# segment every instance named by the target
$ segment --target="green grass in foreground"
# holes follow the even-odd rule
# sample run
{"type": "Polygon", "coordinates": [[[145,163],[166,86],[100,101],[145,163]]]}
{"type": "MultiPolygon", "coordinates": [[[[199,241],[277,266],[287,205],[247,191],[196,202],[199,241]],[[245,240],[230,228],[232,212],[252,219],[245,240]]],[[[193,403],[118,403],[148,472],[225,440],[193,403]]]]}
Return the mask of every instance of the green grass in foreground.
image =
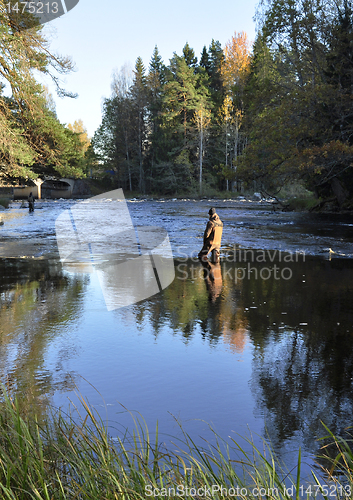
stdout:
{"type": "MultiPolygon", "coordinates": [[[[232,462],[233,451],[218,439],[218,445],[203,449],[198,448],[186,433],[180,445],[167,445],[179,450],[171,452],[159,440],[157,431],[155,439],[151,440],[146,426],[137,421],[132,435],[112,439],[108,434],[107,429],[82,398],[83,415],[72,418],[59,414],[43,424],[35,418],[23,416],[17,401],[12,401],[4,391],[0,408],[0,499],[90,499],[94,500],[115,499],[175,498],[218,499],[230,497],[245,499],[288,499],[310,498],[300,491],[300,475],[301,457],[299,452],[297,469],[293,477],[286,475],[287,491],[282,481],[284,474],[268,446],[262,452],[253,446],[250,455],[233,440],[232,444],[240,459],[232,462]]],[[[336,447],[336,456],[331,463],[336,476],[328,472],[325,483],[333,486],[328,493],[336,492],[334,498],[352,498],[345,494],[352,485],[353,475],[353,452],[348,443],[330,435],[336,447]]],[[[332,499],[333,495],[327,496],[324,486],[313,472],[313,492],[323,490],[323,498],[332,499]]]]}

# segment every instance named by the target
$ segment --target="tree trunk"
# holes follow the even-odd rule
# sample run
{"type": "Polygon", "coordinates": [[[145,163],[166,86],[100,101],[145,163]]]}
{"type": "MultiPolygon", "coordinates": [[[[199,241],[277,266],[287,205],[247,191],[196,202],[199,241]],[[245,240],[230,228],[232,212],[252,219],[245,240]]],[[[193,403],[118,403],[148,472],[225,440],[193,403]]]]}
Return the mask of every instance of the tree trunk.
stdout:
{"type": "Polygon", "coordinates": [[[341,183],[337,177],[334,177],[331,181],[331,187],[333,192],[337,199],[339,206],[341,207],[348,197],[348,193],[346,189],[343,187],[341,183]]]}
{"type": "MultiPolygon", "coordinates": [[[[225,162],[226,170],[227,172],[228,160],[228,132],[227,121],[226,124],[226,129],[225,146],[226,146],[225,151],[225,162]]],[[[229,191],[229,182],[227,178],[226,181],[226,191],[229,191]]]]}
{"type": "Polygon", "coordinates": [[[200,176],[200,197],[202,194],[202,166],[203,146],[203,130],[202,113],[201,115],[201,119],[200,136],[200,176]]]}

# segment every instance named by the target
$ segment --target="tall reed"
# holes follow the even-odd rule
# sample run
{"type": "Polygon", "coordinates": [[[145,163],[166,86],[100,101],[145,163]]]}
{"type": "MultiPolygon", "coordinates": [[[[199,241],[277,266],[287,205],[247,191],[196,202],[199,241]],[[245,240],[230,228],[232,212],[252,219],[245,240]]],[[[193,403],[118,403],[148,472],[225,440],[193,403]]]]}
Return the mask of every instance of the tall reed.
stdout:
{"type": "MultiPolygon", "coordinates": [[[[114,438],[109,435],[108,428],[82,397],[80,400],[82,410],[71,415],[64,415],[59,412],[43,422],[20,409],[17,399],[12,400],[3,388],[0,411],[0,498],[15,500],[29,499],[42,500],[106,499],[137,500],[151,498],[223,499],[228,497],[250,500],[262,498],[277,500],[311,498],[306,492],[300,489],[301,473],[301,455],[299,451],[296,473],[284,479],[285,475],[269,446],[261,451],[253,445],[250,453],[233,440],[227,445],[215,434],[216,445],[199,448],[184,431],[182,441],[164,445],[159,438],[157,425],[155,439],[151,438],[148,428],[142,419],[135,419],[133,431],[114,438]],[[240,459],[234,460],[235,450],[240,459]]],[[[353,451],[348,442],[335,437],[327,431],[337,450],[337,456],[331,458],[332,467],[327,472],[325,482],[336,486],[337,499],[349,499],[347,486],[352,486],[353,451]]],[[[332,495],[325,494],[325,485],[312,470],[313,488],[325,498],[332,499],[332,495]]]]}

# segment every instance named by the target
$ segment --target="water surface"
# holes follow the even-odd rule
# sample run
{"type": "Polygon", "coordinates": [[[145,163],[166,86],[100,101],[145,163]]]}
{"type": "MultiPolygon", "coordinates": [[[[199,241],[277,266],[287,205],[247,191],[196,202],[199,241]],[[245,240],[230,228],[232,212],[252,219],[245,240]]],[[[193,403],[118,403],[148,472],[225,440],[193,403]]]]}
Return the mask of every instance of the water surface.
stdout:
{"type": "MultiPolygon", "coordinates": [[[[203,437],[210,438],[208,423],[224,438],[249,435],[251,431],[257,444],[262,436],[268,438],[288,467],[293,466],[299,445],[303,447],[305,460],[309,461],[320,445],[316,439],[323,434],[321,419],[335,432],[342,432],[351,422],[353,398],[353,272],[352,247],[352,220],[347,216],[273,213],[270,206],[259,203],[172,201],[138,201],[127,203],[134,223],[164,227],[168,231],[175,257],[176,279],[167,289],[136,305],[108,312],[95,274],[74,274],[63,270],[58,259],[54,226],[56,218],[73,201],[43,202],[33,215],[13,204],[9,211],[2,213],[5,224],[0,229],[0,370],[2,380],[11,390],[29,398],[44,413],[49,405],[68,407],[68,398],[75,400],[76,387],[103,416],[107,416],[117,434],[133,422],[124,408],[141,414],[152,430],[158,420],[162,435],[181,435],[175,419],[201,444],[203,437]],[[203,231],[210,203],[216,204],[219,215],[225,223],[221,265],[206,270],[193,256],[201,249],[203,231]]],[[[106,202],[107,218],[115,202],[106,202]]]]}

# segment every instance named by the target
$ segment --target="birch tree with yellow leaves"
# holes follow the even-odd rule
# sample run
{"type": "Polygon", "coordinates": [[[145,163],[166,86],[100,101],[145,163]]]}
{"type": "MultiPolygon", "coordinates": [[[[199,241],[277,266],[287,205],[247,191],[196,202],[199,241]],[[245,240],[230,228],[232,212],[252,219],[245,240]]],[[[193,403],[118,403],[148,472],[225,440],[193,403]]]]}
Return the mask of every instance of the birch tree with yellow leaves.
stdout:
{"type": "Polygon", "coordinates": [[[81,145],[81,150],[83,155],[85,154],[90,145],[91,141],[89,137],[88,138],[88,133],[86,128],[83,123],[82,119],[74,120],[76,121],[72,124],[68,124],[68,129],[77,134],[79,138],[79,142],[81,145]]]}
{"type": "MultiPolygon", "coordinates": [[[[222,110],[224,120],[225,136],[225,144],[226,172],[228,169],[228,144],[229,146],[231,172],[227,175],[231,180],[235,179],[238,157],[242,152],[246,144],[246,139],[245,135],[241,133],[241,127],[244,114],[244,92],[247,80],[250,73],[250,65],[251,61],[250,48],[250,43],[245,32],[235,34],[226,44],[224,50],[224,61],[221,68],[223,83],[225,90],[225,97],[222,110]]],[[[227,180],[227,190],[228,188],[228,178],[227,180]]]]}
{"type": "Polygon", "coordinates": [[[203,166],[204,144],[206,131],[211,121],[211,113],[207,106],[207,100],[200,100],[199,106],[195,112],[195,116],[194,119],[197,126],[199,138],[199,187],[200,197],[202,194],[202,188],[203,166]]]}

